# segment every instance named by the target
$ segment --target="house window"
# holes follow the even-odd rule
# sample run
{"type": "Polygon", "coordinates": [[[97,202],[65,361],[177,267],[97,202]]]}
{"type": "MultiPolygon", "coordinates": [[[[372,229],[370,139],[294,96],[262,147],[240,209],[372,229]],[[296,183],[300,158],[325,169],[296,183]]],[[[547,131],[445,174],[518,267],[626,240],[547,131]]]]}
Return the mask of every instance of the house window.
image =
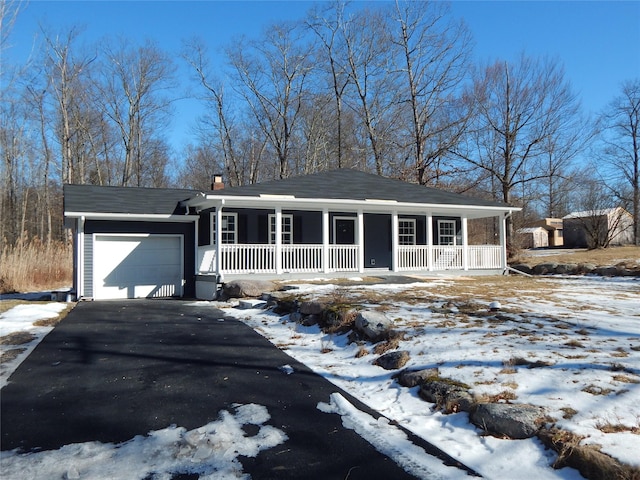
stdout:
{"type": "MultiPolygon", "coordinates": [[[[237,243],[237,213],[223,213],[221,216],[221,244],[233,244],[237,243]]],[[[216,216],[214,212],[212,215],[212,244],[216,244],[216,216]]]]}
{"type": "MultiPolygon", "coordinates": [[[[293,244],[293,214],[281,214],[281,244],[293,244]]],[[[276,234],[276,214],[269,214],[269,244],[275,244],[276,234]]]]}
{"type": "Polygon", "coordinates": [[[455,220],[438,220],[437,224],[438,226],[438,245],[456,245],[456,224],[455,220]]]}
{"type": "Polygon", "coordinates": [[[416,245],[416,219],[398,219],[398,230],[399,236],[398,241],[399,245],[416,245]]]}

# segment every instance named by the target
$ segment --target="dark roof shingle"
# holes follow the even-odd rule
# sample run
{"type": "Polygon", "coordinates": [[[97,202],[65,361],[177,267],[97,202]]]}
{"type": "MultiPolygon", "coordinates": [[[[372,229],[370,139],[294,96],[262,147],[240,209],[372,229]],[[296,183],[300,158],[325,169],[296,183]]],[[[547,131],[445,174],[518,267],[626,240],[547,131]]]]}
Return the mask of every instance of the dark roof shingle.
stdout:
{"type": "Polygon", "coordinates": [[[245,186],[229,188],[211,193],[227,196],[256,196],[261,194],[280,195],[292,195],[298,198],[313,198],[359,200],[373,199],[386,200],[393,200],[404,203],[419,203],[449,205],[491,206],[505,207],[505,204],[450,192],[443,190],[409,183],[399,180],[350,169],[340,169],[245,186]]]}
{"type": "MultiPolygon", "coordinates": [[[[437,189],[409,183],[351,169],[340,169],[284,179],[202,193],[226,196],[288,195],[306,199],[359,200],[373,199],[422,204],[506,207],[503,203],[490,201],[437,189]]],[[[113,186],[75,185],[64,185],[64,212],[79,212],[135,214],[184,214],[185,210],[179,206],[179,202],[189,199],[200,192],[184,189],[117,187],[113,186]]]]}
{"type": "Polygon", "coordinates": [[[119,213],[126,214],[161,214],[165,215],[178,214],[184,214],[185,210],[179,207],[180,202],[193,196],[196,192],[192,190],[159,188],[140,188],[68,184],[63,187],[65,212],[119,213]]]}

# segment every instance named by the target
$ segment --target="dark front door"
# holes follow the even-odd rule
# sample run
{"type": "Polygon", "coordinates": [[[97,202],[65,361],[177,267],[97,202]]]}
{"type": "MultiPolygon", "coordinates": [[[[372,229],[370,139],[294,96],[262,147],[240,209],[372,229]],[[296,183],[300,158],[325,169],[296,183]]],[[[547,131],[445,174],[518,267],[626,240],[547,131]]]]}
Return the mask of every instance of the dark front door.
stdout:
{"type": "Polygon", "coordinates": [[[335,221],[334,239],[334,243],[338,245],[355,245],[355,219],[345,218],[336,218],[335,221]]]}

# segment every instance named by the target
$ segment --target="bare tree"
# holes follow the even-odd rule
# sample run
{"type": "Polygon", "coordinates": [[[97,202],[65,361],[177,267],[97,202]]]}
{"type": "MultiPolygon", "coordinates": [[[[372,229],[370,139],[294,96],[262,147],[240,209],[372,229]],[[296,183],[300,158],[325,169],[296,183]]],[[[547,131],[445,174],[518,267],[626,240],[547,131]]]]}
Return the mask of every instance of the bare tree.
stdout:
{"type": "MultiPolygon", "coordinates": [[[[209,52],[200,39],[194,39],[185,44],[183,57],[193,69],[198,83],[204,93],[197,96],[205,103],[207,110],[206,114],[200,120],[200,131],[203,142],[202,148],[197,149],[199,158],[206,152],[211,155],[221,155],[223,159],[221,167],[226,172],[226,177],[232,186],[242,185],[248,182],[245,173],[245,162],[236,144],[242,134],[235,124],[233,112],[229,106],[224,85],[213,72],[210,65],[209,52]],[[210,144],[211,127],[214,131],[221,149],[213,149],[210,144]]],[[[207,160],[212,165],[217,165],[217,158],[212,157],[207,160]]],[[[256,170],[258,165],[252,165],[249,170],[256,170]]],[[[222,169],[212,173],[220,173],[222,169]]]]}
{"type": "Polygon", "coordinates": [[[465,24],[450,20],[448,4],[440,2],[416,1],[397,1],[395,5],[394,18],[397,29],[391,40],[399,53],[398,68],[402,78],[402,104],[409,110],[408,135],[413,152],[412,170],[414,170],[417,182],[422,185],[438,175],[436,162],[457,145],[465,128],[470,114],[462,110],[458,98],[468,70],[470,50],[470,36],[465,24]]]}
{"type": "Polygon", "coordinates": [[[255,121],[269,142],[277,159],[277,163],[274,174],[278,178],[286,178],[290,173],[290,156],[304,96],[307,77],[311,68],[310,47],[304,40],[304,31],[297,23],[279,23],[270,26],[258,41],[237,41],[234,46],[227,48],[227,56],[234,70],[238,92],[244,98],[255,121]]]}
{"type": "Polygon", "coordinates": [[[45,41],[48,47],[46,66],[50,89],[55,101],[56,109],[60,124],[58,128],[58,132],[61,151],[61,174],[62,183],[83,183],[85,166],[82,162],[83,156],[74,149],[74,143],[78,146],[77,138],[83,126],[81,111],[82,107],[81,103],[84,99],[87,86],[85,82],[88,72],[88,67],[96,60],[96,55],[76,53],[74,48],[80,34],[80,29],[73,27],[67,31],[64,37],[45,33],[45,41]]]}
{"type": "Polygon", "coordinates": [[[616,196],[626,204],[630,204],[634,223],[634,245],[640,245],[640,79],[624,82],[621,94],[612,101],[603,115],[602,119],[605,128],[603,154],[602,159],[612,167],[609,185],[615,187],[615,181],[620,182],[621,188],[615,190],[616,196]]]}
{"type": "Polygon", "coordinates": [[[382,175],[390,159],[385,157],[386,149],[392,145],[390,132],[395,123],[395,107],[397,103],[398,86],[393,83],[394,78],[391,74],[390,60],[391,56],[388,19],[381,10],[373,10],[363,9],[353,14],[349,21],[343,24],[348,70],[355,91],[353,100],[349,99],[347,104],[355,113],[367,140],[375,171],[378,175],[382,175]]]}
{"type": "MultiPolygon", "coordinates": [[[[316,57],[325,59],[329,74],[335,105],[336,157],[338,169],[346,166],[343,157],[345,156],[343,127],[344,119],[344,99],[347,89],[351,82],[351,78],[345,60],[345,44],[343,35],[344,29],[344,18],[345,2],[341,0],[336,0],[321,11],[315,10],[310,14],[310,18],[307,22],[308,27],[314,32],[321,46],[321,53],[316,57]]],[[[317,62],[324,66],[325,62],[317,62]]]]}
{"type": "Polygon", "coordinates": [[[104,50],[107,58],[103,66],[105,70],[100,74],[103,82],[99,87],[103,110],[117,128],[124,153],[124,162],[121,173],[120,185],[144,186],[151,180],[146,175],[145,161],[150,160],[144,157],[144,144],[159,137],[166,124],[172,100],[167,93],[173,86],[174,65],[169,56],[158,48],[156,44],[149,41],[142,46],[132,48],[123,40],[115,47],[106,42],[104,50]]]}
{"type": "MultiPolygon", "coordinates": [[[[475,167],[489,174],[497,187],[496,197],[508,204],[514,202],[518,187],[549,177],[548,159],[561,162],[561,158],[548,156],[549,145],[554,141],[557,152],[565,139],[563,129],[568,119],[575,115],[577,100],[564,78],[563,70],[558,62],[546,59],[541,61],[523,55],[516,63],[497,62],[483,70],[475,79],[473,94],[476,113],[464,150],[457,149],[458,155],[475,167]]],[[[509,221],[507,236],[509,242],[513,237],[513,228],[509,221]]]]}

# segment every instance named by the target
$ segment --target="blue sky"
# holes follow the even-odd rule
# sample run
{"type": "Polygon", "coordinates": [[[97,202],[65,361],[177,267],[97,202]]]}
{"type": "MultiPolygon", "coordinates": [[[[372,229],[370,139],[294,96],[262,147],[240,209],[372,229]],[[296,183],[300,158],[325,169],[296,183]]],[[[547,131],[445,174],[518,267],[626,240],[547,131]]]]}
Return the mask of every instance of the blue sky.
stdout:
{"type": "MultiPolygon", "coordinates": [[[[640,77],[640,1],[453,1],[452,6],[454,15],[465,19],[474,37],[476,59],[482,63],[498,59],[512,60],[523,52],[530,55],[547,55],[559,58],[565,66],[565,72],[575,91],[581,98],[586,111],[594,113],[602,109],[618,92],[622,81],[640,77]]],[[[6,60],[20,63],[26,60],[42,25],[52,30],[76,25],[86,27],[83,37],[88,44],[108,35],[127,37],[137,44],[148,38],[155,39],[164,50],[177,54],[183,39],[195,36],[203,38],[213,52],[242,34],[249,36],[257,35],[272,21],[301,18],[315,2],[306,1],[58,1],[31,0],[20,13],[9,41],[11,48],[4,52],[6,60]]],[[[183,117],[174,126],[174,145],[178,151],[189,140],[193,103],[185,102],[176,108],[183,117]]],[[[365,4],[355,1],[354,6],[365,4]]]]}

